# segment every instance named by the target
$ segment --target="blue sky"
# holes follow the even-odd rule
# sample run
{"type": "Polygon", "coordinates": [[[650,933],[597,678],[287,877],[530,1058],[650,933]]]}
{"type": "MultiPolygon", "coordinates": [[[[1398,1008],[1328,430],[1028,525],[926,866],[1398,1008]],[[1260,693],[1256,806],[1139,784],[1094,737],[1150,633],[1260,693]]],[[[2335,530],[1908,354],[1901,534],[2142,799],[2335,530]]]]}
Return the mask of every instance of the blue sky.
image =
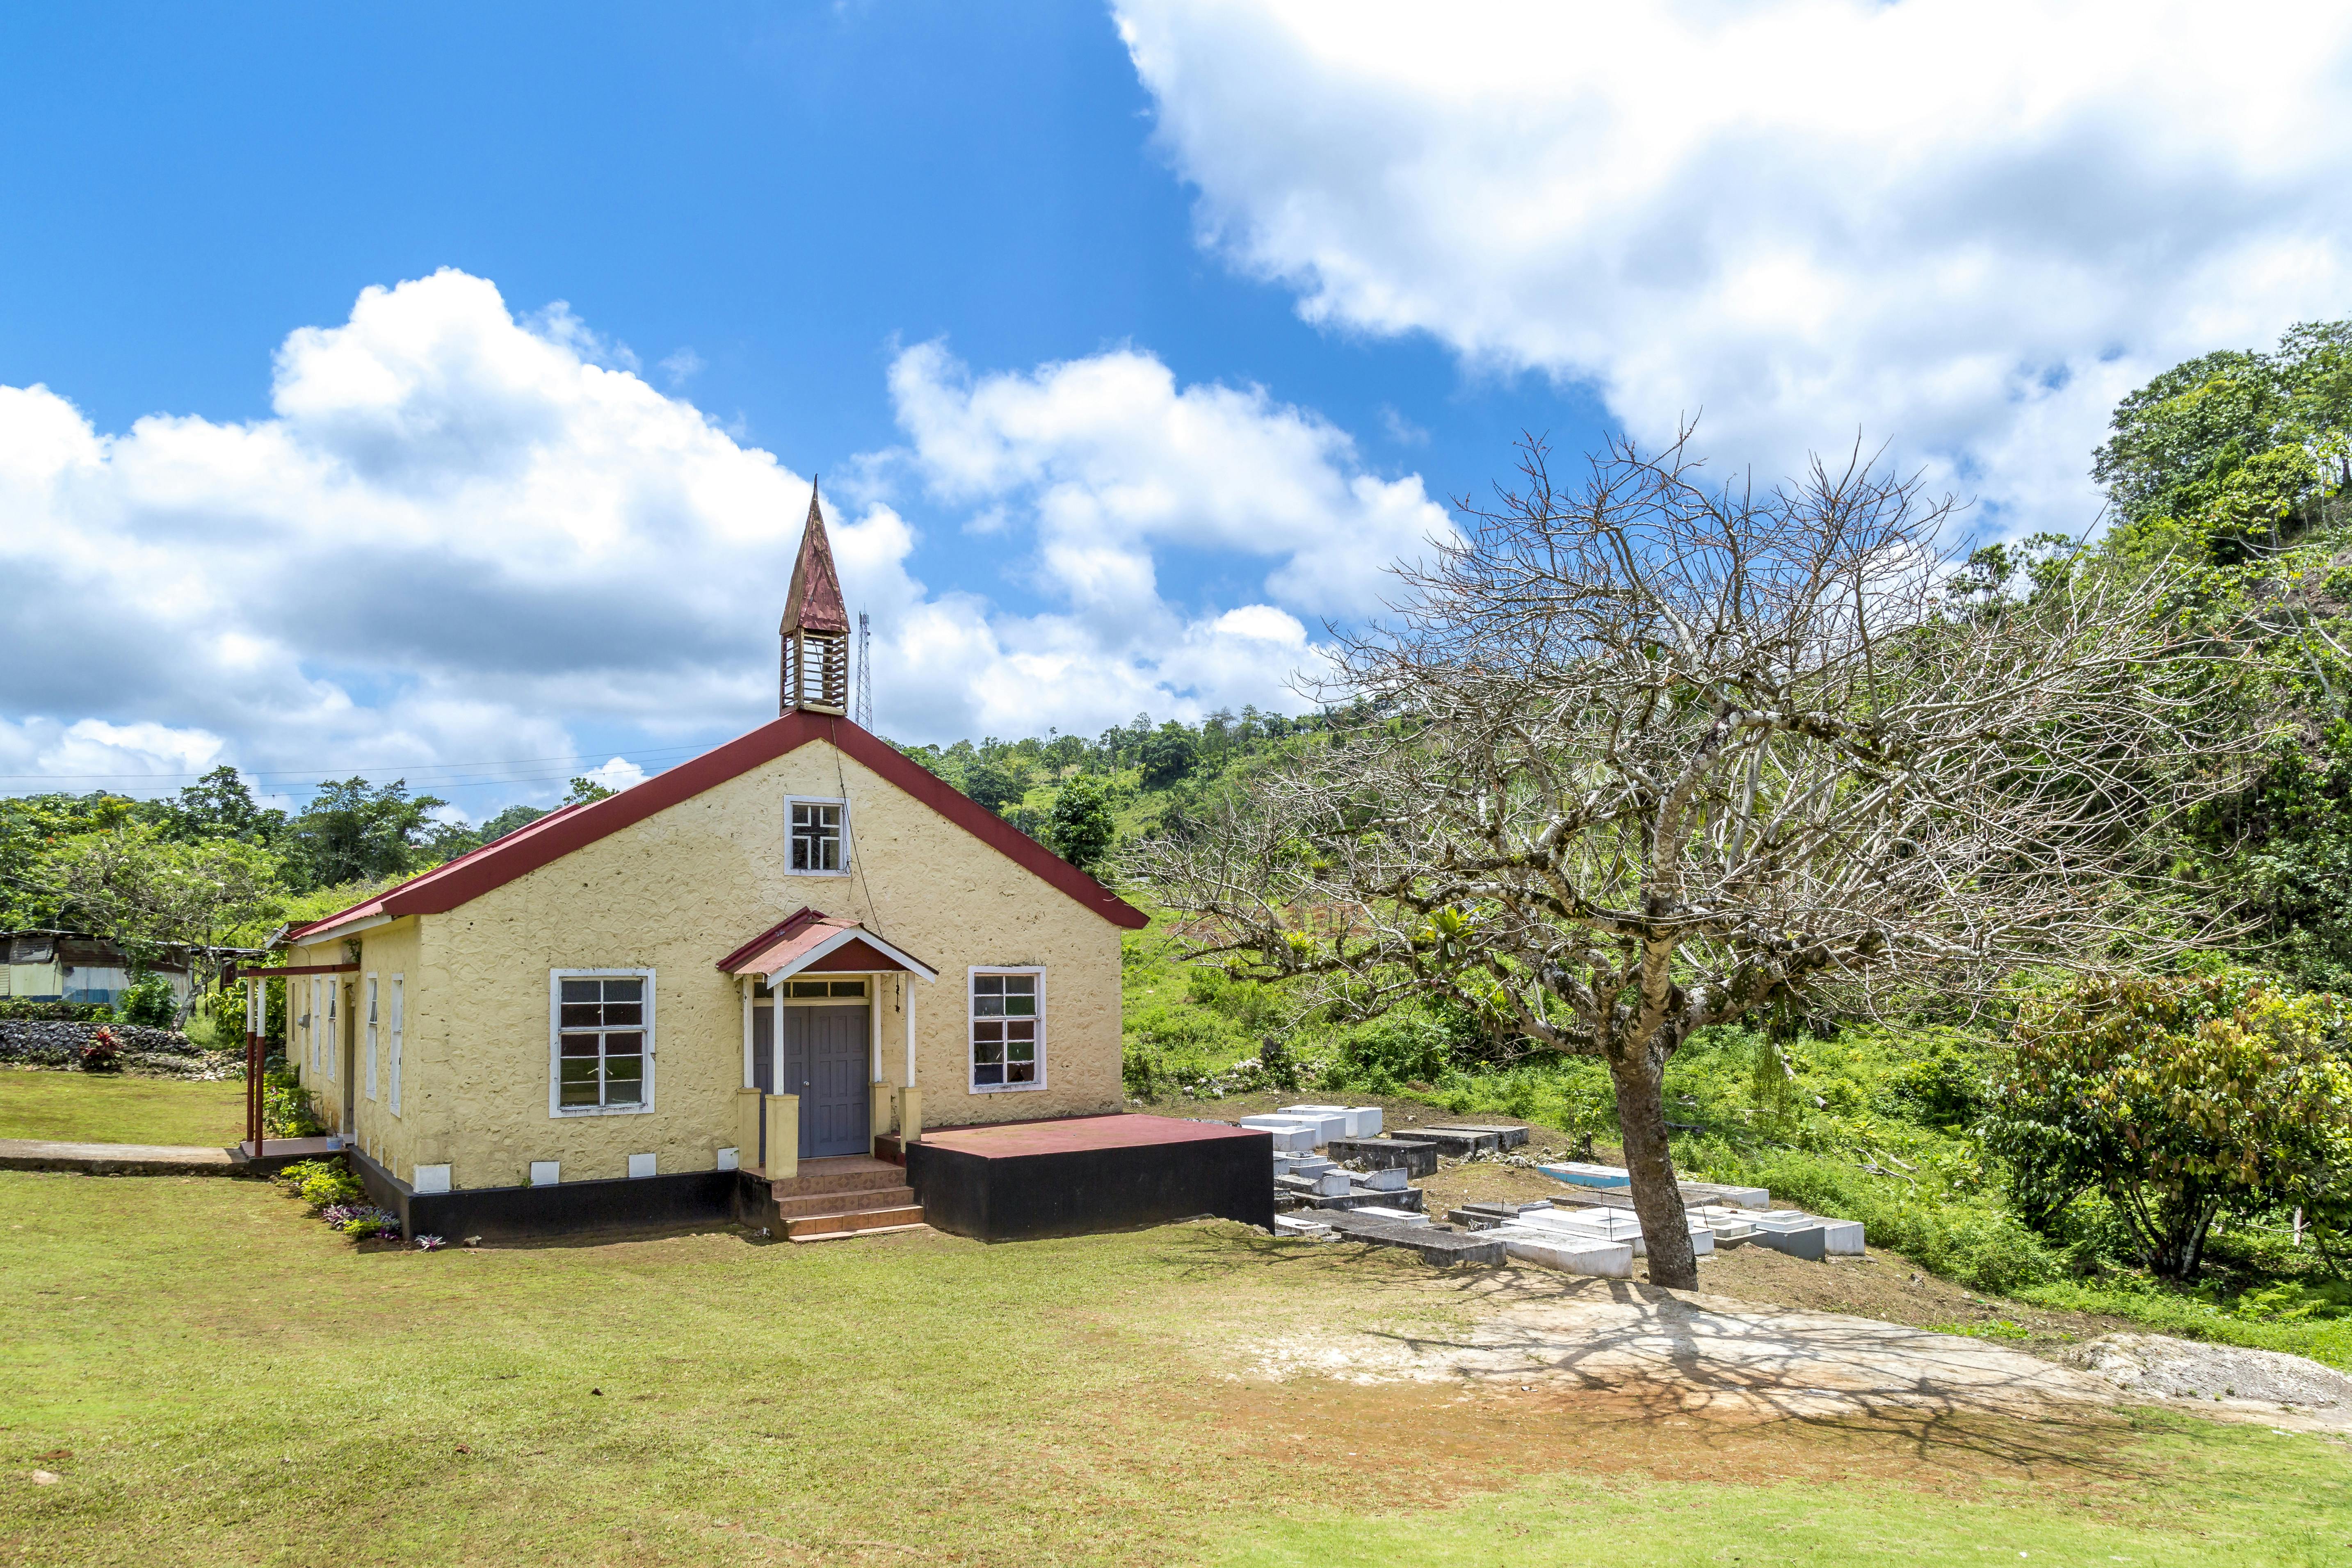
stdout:
{"type": "Polygon", "coordinates": [[[1971,524],[1990,532],[2092,523],[2086,456],[2116,394],[2189,352],[2264,342],[2294,319],[2345,314],[2347,26],[2314,6],[2284,63],[2190,6],[1686,5],[1646,13],[1123,0],[1117,6],[875,1],[827,5],[12,6],[0,24],[0,542],[18,605],[0,626],[0,787],[167,789],[224,760],[291,790],[329,772],[408,775],[481,814],[615,756],[618,781],[749,727],[772,711],[772,625],[811,473],[824,473],[851,600],[876,612],[878,727],[919,741],[1280,702],[1321,632],[1377,603],[1379,564],[1447,525],[1443,502],[1504,472],[1522,428],[1576,451],[1613,427],[1650,438],[1696,410],[1717,462],[1777,469],[1860,433],[1978,500],[1971,524]]]}

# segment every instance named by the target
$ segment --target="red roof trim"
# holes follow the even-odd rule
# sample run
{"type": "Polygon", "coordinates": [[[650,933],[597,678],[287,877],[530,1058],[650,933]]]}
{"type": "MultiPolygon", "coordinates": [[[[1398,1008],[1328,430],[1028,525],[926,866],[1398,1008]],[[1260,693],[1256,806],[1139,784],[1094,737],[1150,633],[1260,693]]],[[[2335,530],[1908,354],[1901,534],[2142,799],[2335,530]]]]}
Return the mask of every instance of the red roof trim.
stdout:
{"type": "Polygon", "coordinates": [[[390,918],[447,911],[814,741],[828,741],[861,765],[1109,921],[1125,929],[1142,929],[1150,919],[1104,886],[846,719],[795,710],[606,799],[566,807],[359,905],[287,932],[289,944],[312,940],[308,934],[378,913],[390,918]]]}
{"type": "Polygon", "coordinates": [[[731,973],[737,965],[756,955],[775,942],[793,933],[796,923],[824,919],[821,911],[804,906],[778,923],[718,961],[716,967],[722,972],[731,973]]]}

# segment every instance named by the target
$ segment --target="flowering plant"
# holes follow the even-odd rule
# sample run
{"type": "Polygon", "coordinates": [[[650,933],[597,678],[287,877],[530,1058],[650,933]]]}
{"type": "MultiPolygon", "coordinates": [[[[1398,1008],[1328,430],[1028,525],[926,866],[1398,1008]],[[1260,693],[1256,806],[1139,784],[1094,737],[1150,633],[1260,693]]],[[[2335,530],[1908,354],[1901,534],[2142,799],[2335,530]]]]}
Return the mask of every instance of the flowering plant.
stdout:
{"type": "Polygon", "coordinates": [[[446,1245],[445,1237],[436,1235],[425,1235],[415,1237],[415,1246],[421,1250],[429,1251],[442,1249],[446,1245]]]}
{"type": "Polygon", "coordinates": [[[354,1204],[333,1204],[321,1210],[321,1216],[331,1227],[355,1240],[374,1237],[394,1241],[400,1240],[401,1229],[397,1214],[372,1205],[354,1204]]]}
{"type": "Polygon", "coordinates": [[[79,1058],[81,1070],[88,1072],[114,1070],[119,1065],[120,1045],[110,1027],[100,1026],[81,1048],[79,1058]]]}

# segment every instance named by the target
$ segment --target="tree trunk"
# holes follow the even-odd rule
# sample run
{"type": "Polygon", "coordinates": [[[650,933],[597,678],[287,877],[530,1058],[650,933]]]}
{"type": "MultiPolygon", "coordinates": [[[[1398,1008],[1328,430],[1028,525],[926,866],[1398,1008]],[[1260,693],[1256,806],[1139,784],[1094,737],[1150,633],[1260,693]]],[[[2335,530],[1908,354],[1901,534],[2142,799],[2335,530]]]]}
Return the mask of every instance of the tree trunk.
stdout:
{"type": "Polygon", "coordinates": [[[1638,1050],[1622,1062],[1611,1062],[1621,1135],[1634,1207],[1645,1245],[1650,1282],[1669,1288],[1695,1289],[1698,1284],[1694,1250],[1672,1161],[1663,1102],[1663,1066],[1652,1062],[1649,1051],[1638,1050]]]}

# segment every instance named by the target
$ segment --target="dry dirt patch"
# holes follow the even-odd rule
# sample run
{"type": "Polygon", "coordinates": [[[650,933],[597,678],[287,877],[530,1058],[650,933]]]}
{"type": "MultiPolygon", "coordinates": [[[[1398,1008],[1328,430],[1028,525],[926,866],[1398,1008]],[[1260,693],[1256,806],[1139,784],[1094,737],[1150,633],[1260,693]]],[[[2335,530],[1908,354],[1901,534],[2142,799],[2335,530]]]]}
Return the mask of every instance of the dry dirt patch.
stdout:
{"type": "MultiPolygon", "coordinates": [[[[1369,1296],[1335,1297],[1330,1313],[1246,1327],[1223,1323],[1200,1348],[1223,1362],[1225,1388],[1211,1418],[1240,1435],[1244,1450],[1291,1473],[1310,1494],[1321,1475],[1347,1492],[1376,1476],[1387,1496],[1440,1501],[1529,1474],[1570,1468],[1753,1482],[1876,1479],[1933,1492],[1977,1495],[1987,1483],[2050,1482],[2098,1496],[2145,1490],[2163,1469],[2133,1440],[2142,1425],[2100,1381],[1999,1345],[1883,1324],[1655,1290],[1644,1286],[1507,1271],[1480,1276],[1398,1276],[1369,1296]]],[[[1377,1278],[1385,1260],[1367,1253],[1361,1262],[1377,1278]]]]}

